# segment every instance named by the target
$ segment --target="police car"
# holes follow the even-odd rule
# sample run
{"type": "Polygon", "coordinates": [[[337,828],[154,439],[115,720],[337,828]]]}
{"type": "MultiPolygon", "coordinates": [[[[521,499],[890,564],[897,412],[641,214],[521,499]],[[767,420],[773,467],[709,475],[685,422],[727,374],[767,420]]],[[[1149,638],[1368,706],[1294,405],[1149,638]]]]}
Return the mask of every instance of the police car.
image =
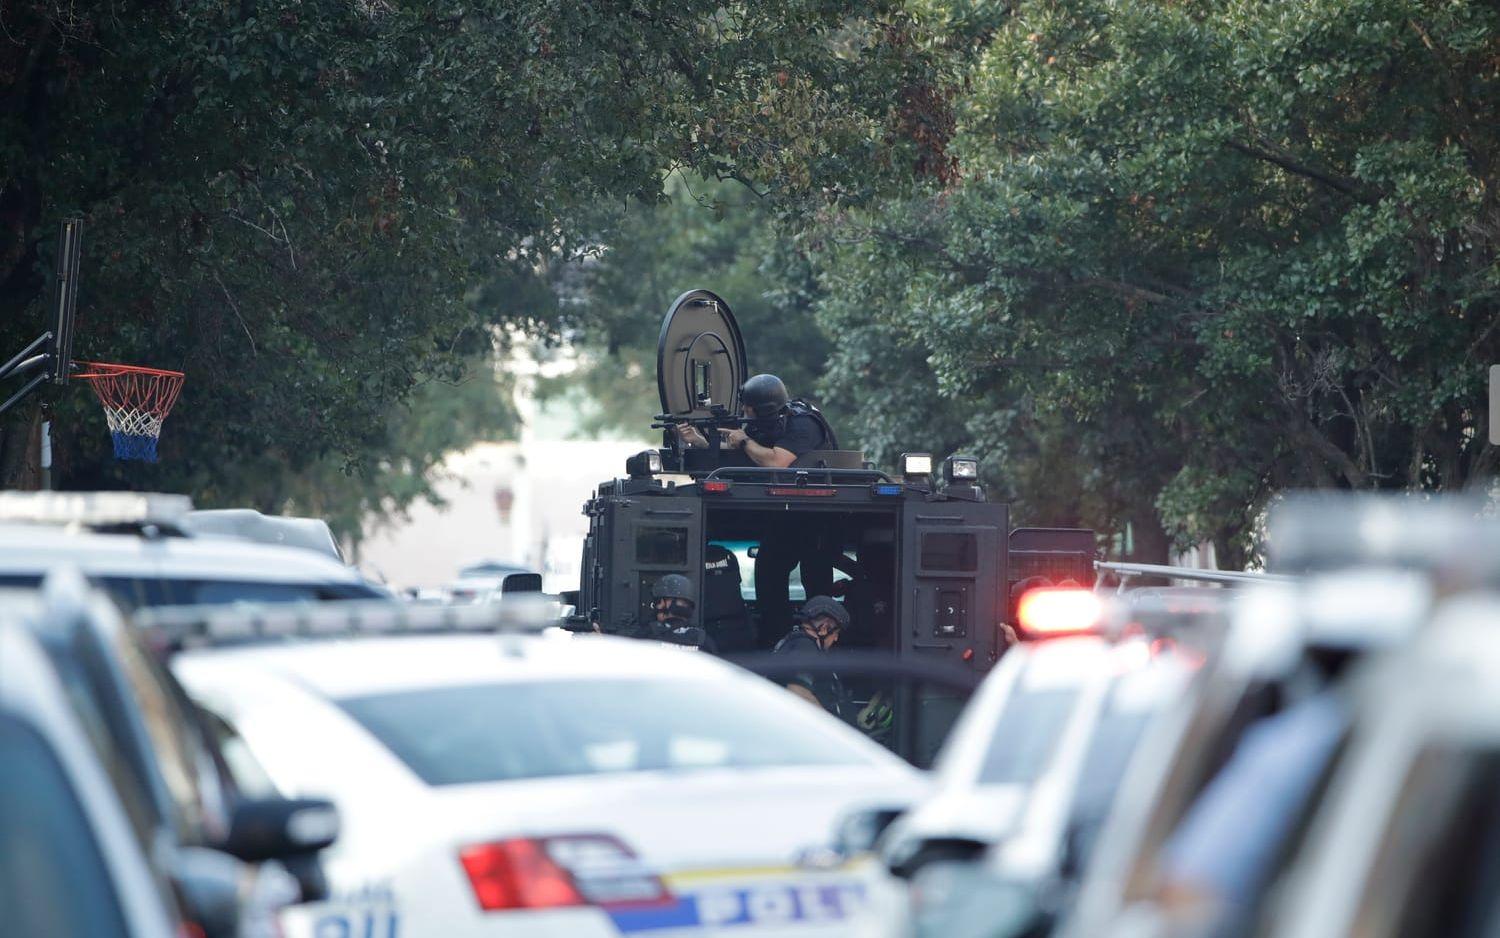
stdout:
{"type": "Polygon", "coordinates": [[[232,764],[179,685],[159,663],[138,632],[127,627],[114,603],[89,588],[74,568],[53,569],[41,590],[0,591],[4,619],[21,625],[35,636],[100,762],[108,768],[113,788],[125,808],[137,841],[172,888],[184,918],[195,932],[211,938],[244,938],[273,931],[277,910],[304,897],[323,897],[316,853],[336,832],[337,819],[330,804],[248,796],[240,782],[253,767],[241,759],[232,764]],[[325,831],[314,844],[305,834],[321,824],[325,831]]]}
{"type": "Polygon", "coordinates": [[[343,553],[327,522],[318,518],[268,516],[254,509],[239,508],[235,509],[203,509],[188,511],[183,520],[185,529],[195,535],[229,537],[261,543],[297,547],[315,552],[341,563],[346,562],[343,553]]]}
{"type": "Polygon", "coordinates": [[[1500,601],[1491,593],[1454,599],[1443,606],[1420,641],[1387,654],[1353,682],[1348,694],[1353,724],[1346,750],[1306,831],[1302,847],[1262,914],[1278,934],[1297,938],[1341,934],[1370,936],[1495,934],[1500,922],[1496,899],[1500,866],[1500,815],[1495,797],[1500,778],[1500,601]]]}
{"type": "Polygon", "coordinates": [[[1320,496],[1287,500],[1271,519],[1272,560],[1298,578],[1247,589],[1230,606],[1228,630],[1185,699],[1142,744],[1142,751],[1123,781],[1120,799],[1133,807],[1110,816],[1072,912],[1059,933],[1064,936],[1135,935],[1193,925],[1236,934],[1249,927],[1285,858],[1306,835],[1294,822],[1315,805],[1321,780],[1342,749],[1337,699],[1339,688],[1357,662],[1410,641],[1429,617],[1441,583],[1450,588],[1496,572],[1500,527],[1477,524],[1465,505],[1390,498],[1320,496]],[[1240,893],[1228,897],[1183,887],[1195,874],[1237,879],[1240,893]],[[1293,785],[1277,775],[1289,764],[1308,769],[1293,785]],[[1239,849],[1257,837],[1266,837],[1258,852],[1239,849]],[[1242,808],[1273,806],[1266,817],[1242,808]]]}
{"type": "Polygon", "coordinates": [[[1043,785],[1036,786],[1011,831],[973,863],[937,862],[928,864],[912,878],[913,932],[920,937],[944,938],[980,933],[991,938],[1018,938],[1047,930],[1068,906],[1102,824],[1115,805],[1120,780],[1149,726],[1178,701],[1196,668],[1195,656],[1174,651],[1152,654],[1145,642],[1131,640],[1117,649],[1118,672],[1102,676],[1103,694],[1090,694],[1077,719],[1087,727],[1083,746],[1061,744],[1056,766],[1043,785]]]}
{"type": "Polygon", "coordinates": [[[1054,783],[1053,774],[1065,770],[1067,753],[1080,748],[1086,740],[1087,726],[1083,716],[1102,691],[1102,678],[1117,666],[1123,652],[1100,638],[1078,636],[1014,648],[990,676],[948,739],[934,766],[935,793],[892,824],[881,840],[884,863],[899,876],[908,877],[933,860],[972,859],[1018,827],[1032,790],[1054,783]]]}
{"type": "Polygon", "coordinates": [[[0,900],[6,934],[82,938],[105,935],[157,938],[175,933],[178,924],[170,893],[133,834],[129,818],[70,707],[63,688],[36,641],[19,625],[0,621],[0,777],[5,781],[0,793],[0,900]]]}
{"type": "Polygon", "coordinates": [[[375,598],[387,595],[340,562],[306,549],[262,544],[230,538],[185,536],[192,504],[186,496],[124,493],[6,493],[0,493],[0,586],[37,587],[49,571],[60,566],[74,566],[126,609],[144,606],[236,602],[319,601],[375,598]]]}
{"type": "Polygon", "coordinates": [[[706,655],[638,641],[561,632],[496,635],[486,630],[520,603],[493,606],[432,607],[349,604],[244,611],[159,610],[143,622],[148,629],[187,630],[209,645],[179,653],[172,666],[192,695],[247,748],[280,793],[328,796],[339,805],[344,831],[324,861],[335,900],[286,921],[291,934],[385,938],[408,934],[613,936],[625,934],[804,935],[855,934],[853,918],[868,897],[865,873],[831,864],[827,848],[836,818],[859,807],[907,804],[925,788],[921,775],[857,732],[763,679],[706,655]],[[321,635],[317,641],[287,642],[288,635],[321,635]]]}

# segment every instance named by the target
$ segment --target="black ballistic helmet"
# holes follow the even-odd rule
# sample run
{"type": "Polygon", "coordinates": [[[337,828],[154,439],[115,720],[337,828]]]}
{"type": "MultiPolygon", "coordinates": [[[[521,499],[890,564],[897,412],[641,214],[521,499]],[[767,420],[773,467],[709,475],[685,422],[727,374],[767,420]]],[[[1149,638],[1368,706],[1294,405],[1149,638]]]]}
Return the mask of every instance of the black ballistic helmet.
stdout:
{"type": "Polygon", "coordinates": [[[775,417],[788,405],[790,399],[786,387],[779,377],[769,374],[759,374],[749,378],[740,389],[741,406],[750,407],[755,417],[762,420],[775,417]]]}
{"type": "Polygon", "coordinates": [[[652,587],[652,600],[669,599],[678,599],[693,603],[697,602],[692,582],[687,577],[680,574],[667,574],[658,579],[652,587]]]}
{"type": "Polygon", "coordinates": [[[809,621],[820,616],[827,616],[832,618],[837,624],[840,630],[847,628],[850,622],[849,614],[843,605],[830,597],[819,595],[808,599],[799,610],[796,617],[800,621],[809,621]]]}

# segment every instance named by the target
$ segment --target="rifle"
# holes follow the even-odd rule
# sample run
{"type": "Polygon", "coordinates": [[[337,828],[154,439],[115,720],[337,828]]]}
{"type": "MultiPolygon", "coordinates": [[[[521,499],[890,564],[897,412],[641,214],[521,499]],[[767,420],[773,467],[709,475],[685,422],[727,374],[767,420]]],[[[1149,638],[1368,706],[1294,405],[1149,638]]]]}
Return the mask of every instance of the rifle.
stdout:
{"type": "Polygon", "coordinates": [[[730,412],[724,404],[711,404],[708,416],[661,414],[655,415],[651,428],[664,430],[666,443],[672,450],[679,466],[682,464],[683,441],[674,431],[676,426],[686,424],[697,430],[707,441],[710,449],[714,452],[716,462],[721,448],[720,429],[744,429],[752,419],[730,412]]]}

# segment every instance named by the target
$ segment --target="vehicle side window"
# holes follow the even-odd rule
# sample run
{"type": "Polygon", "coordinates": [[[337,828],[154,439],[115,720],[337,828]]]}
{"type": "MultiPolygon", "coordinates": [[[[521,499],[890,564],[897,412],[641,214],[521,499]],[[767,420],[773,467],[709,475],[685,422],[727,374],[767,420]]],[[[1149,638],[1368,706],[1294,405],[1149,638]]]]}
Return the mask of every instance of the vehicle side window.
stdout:
{"type": "Polygon", "coordinates": [[[6,934],[86,938],[126,935],[119,900],[92,831],[73,788],[52,751],[35,731],[11,718],[0,716],[0,823],[0,902],[6,934]]]}
{"type": "Polygon", "coordinates": [[[118,647],[122,667],[157,755],[162,775],[177,807],[181,835],[189,842],[206,842],[224,836],[227,824],[222,792],[218,790],[213,765],[194,720],[196,716],[172,690],[157,663],[122,629],[119,634],[118,647]]]}
{"type": "Polygon", "coordinates": [[[93,577],[94,584],[103,588],[120,607],[127,611],[139,608],[171,604],[173,600],[168,588],[168,584],[159,580],[120,576],[118,577],[93,577]]]}
{"type": "Polygon", "coordinates": [[[665,526],[649,526],[643,525],[637,529],[635,543],[635,556],[637,563],[656,566],[668,566],[681,567],[686,565],[688,550],[688,533],[686,528],[665,526]]]}
{"type": "Polygon", "coordinates": [[[1426,748],[1410,766],[1385,827],[1353,931],[1363,935],[1439,935],[1467,938],[1495,934],[1496,888],[1500,886],[1500,808],[1493,794],[1500,783],[1500,751],[1441,745],[1426,748]]]}
{"type": "Polygon", "coordinates": [[[73,711],[120,798],[135,831],[142,844],[148,844],[157,818],[151,798],[126,751],[122,748],[115,724],[95,688],[78,653],[54,654],[51,659],[73,711]]]}
{"type": "Polygon", "coordinates": [[[221,754],[239,792],[253,798],[271,797],[278,794],[273,782],[233,724],[213,710],[200,705],[198,711],[207,730],[221,754]]]}

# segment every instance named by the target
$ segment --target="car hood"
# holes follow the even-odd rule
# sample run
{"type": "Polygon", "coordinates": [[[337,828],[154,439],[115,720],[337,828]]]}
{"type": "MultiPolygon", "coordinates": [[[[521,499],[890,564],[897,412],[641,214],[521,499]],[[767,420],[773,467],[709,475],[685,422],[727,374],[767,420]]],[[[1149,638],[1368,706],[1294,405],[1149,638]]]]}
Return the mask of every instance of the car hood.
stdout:
{"type": "Polygon", "coordinates": [[[585,776],[435,789],[427,814],[435,832],[441,830],[452,848],[504,837],[597,833],[616,836],[658,871],[753,864],[795,865],[811,850],[830,846],[836,824],[848,811],[877,807],[905,807],[929,791],[923,774],[903,767],[861,766],[710,770],[585,776]]]}
{"type": "Polygon", "coordinates": [[[941,790],[896,820],[883,838],[881,851],[888,859],[911,850],[925,841],[960,839],[991,845],[1002,839],[1017,826],[1027,792],[1025,787],[1005,785],[941,790]]]}

